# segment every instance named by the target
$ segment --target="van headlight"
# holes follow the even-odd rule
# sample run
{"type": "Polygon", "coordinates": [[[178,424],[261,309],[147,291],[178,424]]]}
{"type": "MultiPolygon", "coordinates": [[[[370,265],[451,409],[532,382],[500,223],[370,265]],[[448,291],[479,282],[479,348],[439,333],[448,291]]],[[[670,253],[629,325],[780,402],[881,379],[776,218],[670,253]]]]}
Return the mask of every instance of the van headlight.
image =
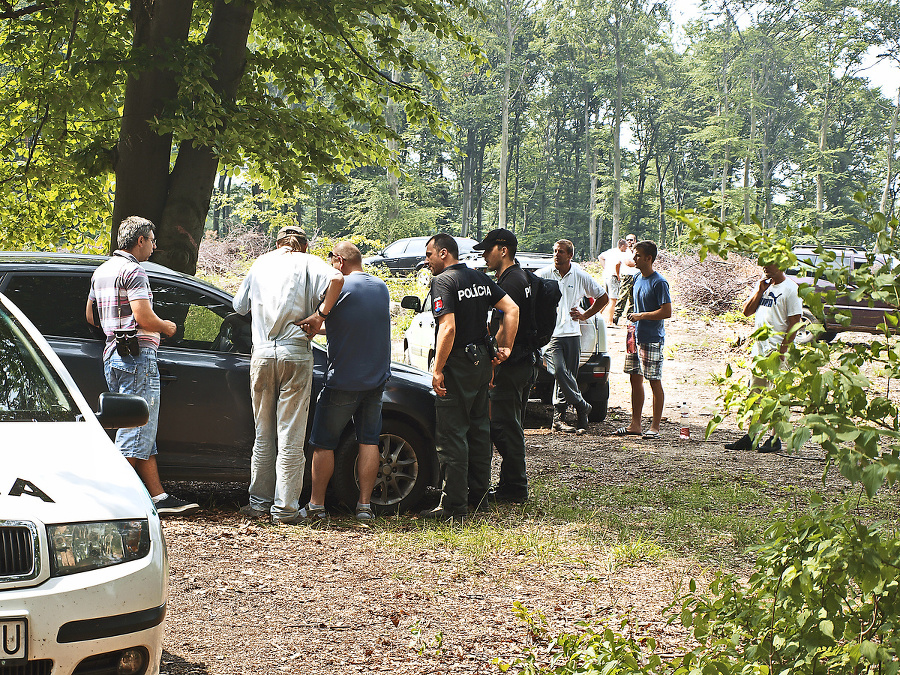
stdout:
{"type": "Polygon", "coordinates": [[[51,576],[57,577],[96,569],[139,559],[148,555],[150,551],[149,523],[147,519],[136,520],[89,522],[47,526],[50,554],[51,576]]]}

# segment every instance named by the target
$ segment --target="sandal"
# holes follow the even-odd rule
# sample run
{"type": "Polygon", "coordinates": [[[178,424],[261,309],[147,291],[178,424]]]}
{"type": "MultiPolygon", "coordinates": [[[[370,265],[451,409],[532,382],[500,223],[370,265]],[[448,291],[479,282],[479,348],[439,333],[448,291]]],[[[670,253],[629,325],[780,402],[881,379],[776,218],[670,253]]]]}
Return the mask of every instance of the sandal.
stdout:
{"type": "Polygon", "coordinates": [[[642,434],[642,438],[649,439],[654,439],[660,437],[660,431],[647,430],[642,434]]]}
{"type": "Polygon", "coordinates": [[[616,436],[642,436],[642,432],[635,432],[630,430],[626,427],[622,426],[624,427],[620,427],[614,432],[616,436]]]}

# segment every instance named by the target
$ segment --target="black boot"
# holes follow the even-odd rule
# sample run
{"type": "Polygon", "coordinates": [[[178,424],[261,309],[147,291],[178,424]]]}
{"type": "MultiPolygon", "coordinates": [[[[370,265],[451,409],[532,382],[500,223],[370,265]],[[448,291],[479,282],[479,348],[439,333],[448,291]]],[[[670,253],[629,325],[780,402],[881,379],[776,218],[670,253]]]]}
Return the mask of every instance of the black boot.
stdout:
{"type": "Polygon", "coordinates": [[[725,444],[725,449],[732,450],[741,450],[750,451],[752,448],[752,444],[751,439],[749,435],[746,434],[737,440],[731,443],[725,444]]]}

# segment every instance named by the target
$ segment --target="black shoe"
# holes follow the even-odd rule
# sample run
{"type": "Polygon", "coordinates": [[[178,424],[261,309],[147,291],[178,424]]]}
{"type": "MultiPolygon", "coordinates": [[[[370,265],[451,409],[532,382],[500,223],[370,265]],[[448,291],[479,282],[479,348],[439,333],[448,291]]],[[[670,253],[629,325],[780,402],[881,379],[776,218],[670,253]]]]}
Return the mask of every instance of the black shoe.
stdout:
{"type": "Polygon", "coordinates": [[[526,503],[528,499],[527,491],[523,492],[510,491],[510,490],[497,487],[490,490],[487,496],[491,502],[500,503],[512,503],[519,504],[526,503]]]}
{"type": "Polygon", "coordinates": [[[190,515],[198,511],[200,508],[198,504],[179,499],[169,494],[165,499],[155,503],[156,510],[160,516],[177,515],[183,516],[190,515]]]}
{"type": "Polygon", "coordinates": [[[739,450],[750,451],[752,448],[752,442],[750,436],[746,434],[736,441],[724,445],[725,449],[732,450],[739,450]]]}
{"type": "Polygon", "coordinates": [[[769,437],[766,441],[757,448],[757,452],[762,453],[775,453],[781,451],[782,445],[779,438],[769,437]]]}
{"type": "Polygon", "coordinates": [[[419,518],[447,522],[460,522],[468,517],[468,510],[464,507],[460,509],[447,509],[441,506],[432,509],[423,511],[419,513],[419,518]]]}
{"type": "Polygon", "coordinates": [[[576,425],[576,434],[579,435],[586,433],[589,421],[589,417],[592,411],[592,407],[589,403],[585,402],[585,408],[581,414],[578,414],[576,425]]]}

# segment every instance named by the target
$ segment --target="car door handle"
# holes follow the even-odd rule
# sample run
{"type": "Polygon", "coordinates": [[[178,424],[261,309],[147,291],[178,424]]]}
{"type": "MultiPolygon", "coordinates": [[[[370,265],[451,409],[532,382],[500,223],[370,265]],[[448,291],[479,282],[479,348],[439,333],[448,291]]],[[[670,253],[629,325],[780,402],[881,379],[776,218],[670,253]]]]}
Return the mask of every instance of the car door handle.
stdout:
{"type": "Polygon", "coordinates": [[[159,369],[160,379],[163,382],[175,381],[179,378],[175,375],[171,374],[171,372],[167,370],[163,369],[159,369]]]}

